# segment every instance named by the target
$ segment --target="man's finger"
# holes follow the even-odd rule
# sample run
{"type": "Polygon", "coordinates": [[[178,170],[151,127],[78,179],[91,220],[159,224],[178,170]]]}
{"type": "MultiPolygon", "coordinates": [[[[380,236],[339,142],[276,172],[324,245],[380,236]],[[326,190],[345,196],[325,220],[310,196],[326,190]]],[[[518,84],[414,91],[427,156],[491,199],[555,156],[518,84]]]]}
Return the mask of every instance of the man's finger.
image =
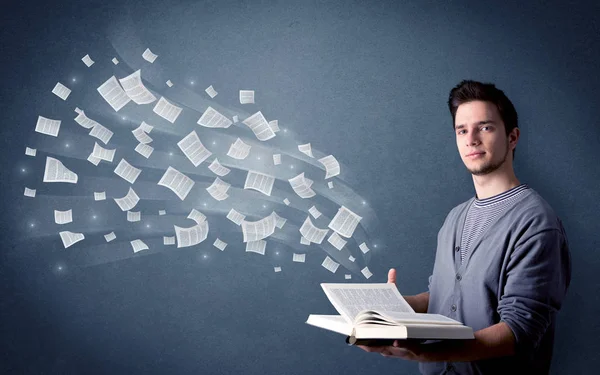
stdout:
{"type": "Polygon", "coordinates": [[[396,283],[396,270],[393,268],[391,268],[388,273],[388,283],[396,283]]]}

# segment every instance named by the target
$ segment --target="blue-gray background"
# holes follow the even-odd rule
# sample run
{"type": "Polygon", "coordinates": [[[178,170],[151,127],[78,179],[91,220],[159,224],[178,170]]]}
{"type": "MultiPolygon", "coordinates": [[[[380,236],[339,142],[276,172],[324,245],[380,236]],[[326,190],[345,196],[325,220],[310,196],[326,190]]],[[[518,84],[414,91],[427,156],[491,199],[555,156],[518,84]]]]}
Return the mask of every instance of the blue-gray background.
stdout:
{"type": "Polygon", "coordinates": [[[197,248],[166,252],[88,267],[66,264],[67,272],[55,272],[66,250],[22,237],[25,217],[22,166],[29,162],[23,154],[39,113],[56,81],[72,73],[66,68],[90,51],[110,46],[125,19],[129,34],[168,61],[170,70],[203,83],[256,90],[280,120],[299,125],[314,147],[332,154],[352,169],[351,184],[380,218],[376,234],[385,247],[373,251],[369,264],[375,282],[384,282],[388,267],[397,267],[399,290],[406,295],[425,291],[433,263],[437,232],[450,208],[474,196],[472,181],[457,152],[446,102],[449,90],[464,78],[493,82],[511,98],[519,113],[521,129],[515,164],[517,177],[538,191],[561,217],[569,237],[573,261],[573,281],[560,315],[552,373],[589,373],[600,365],[597,320],[599,301],[596,185],[600,178],[598,159],[599,34],[597,4],[576,3],[529,5],[521,2],[463,1],[433,2],[343,2],[233,1],[222,0],[201,2],[169,1],[69,1],[4,5],[1,18],[2,131],[2,211],[0,373],[130,373],[311,374],[384,372],[417,373],[416,364],[385,358],[345,346],[341,337],[303,324],[309,313],[334,313],[318,284],[332,281],[331,274],[315,261],[281,274],[272,273],[272,265],[222,252],[210,262],[200,261],[197,248]]]}

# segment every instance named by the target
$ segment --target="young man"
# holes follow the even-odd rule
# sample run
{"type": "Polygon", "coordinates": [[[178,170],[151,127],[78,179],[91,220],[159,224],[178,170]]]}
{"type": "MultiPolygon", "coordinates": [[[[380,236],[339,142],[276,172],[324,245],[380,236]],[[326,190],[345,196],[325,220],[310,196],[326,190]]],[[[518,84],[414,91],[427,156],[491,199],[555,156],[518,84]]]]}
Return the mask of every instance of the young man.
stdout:
{"type": "MultiPolygon", "coordinates": [[[[520,132],[516,110],[509,99],[495,85],[466,80],[451,90],[448,103],[452,117],[458,151],[465,166],[472,175],[476,196],[452,209],[438,234],[438,242],[433,272],[429,279],[429,291],[405,298],[416,312],[438,313],[462,322],[474,329],[475,340],[439,341],[419,344],[397,339],[393,346],[360,348],[387,356],[419,361],[421,374],[547,374],[551,364],[556,316],[564,299],[571,277],[571,261],[567,238],[562,223],[550,206],[535,190],[519,182],[513,171],[513,159],[520,132]]],[[[396,282],[396,270],[390,269],[387,282],[396,282]]]]}

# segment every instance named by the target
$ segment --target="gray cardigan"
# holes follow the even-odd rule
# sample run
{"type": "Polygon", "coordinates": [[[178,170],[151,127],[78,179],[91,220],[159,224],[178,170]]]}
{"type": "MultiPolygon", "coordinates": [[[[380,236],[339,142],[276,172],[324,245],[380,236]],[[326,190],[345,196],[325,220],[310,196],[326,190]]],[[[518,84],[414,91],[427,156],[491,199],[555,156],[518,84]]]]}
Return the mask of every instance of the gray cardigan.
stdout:
{"type": "Polygon", "coordinates": [[[552,355],[556,315],[560,308],[571,279],[571,260],[566,233],[560,220],[546,201],[531,188],[524,192],[473,241],[463,264],[461,262],[460,249],[463,237],[469,235],[463,232],[469,206],[475,201],[474,197],[451,210],[438,234],[438,242],[434,266],[429,285],[430,294],[428,312],[441,314],[462,322],[477,331],[503,321],[510,327],[516,338],[517,356],[472,362],[434,363],[419,363],[421,374],[441,374],[446,373],[469,374],[548,374],[552,355]]]}

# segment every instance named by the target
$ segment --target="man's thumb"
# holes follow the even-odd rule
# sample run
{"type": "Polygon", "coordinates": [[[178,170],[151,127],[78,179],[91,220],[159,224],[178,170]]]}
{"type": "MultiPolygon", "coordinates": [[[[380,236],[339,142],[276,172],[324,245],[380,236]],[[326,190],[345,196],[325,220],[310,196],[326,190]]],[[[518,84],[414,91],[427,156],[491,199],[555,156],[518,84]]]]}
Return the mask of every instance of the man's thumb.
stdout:
{"type": "Polygon", "coordinates": [[[391,268],[388,273],[388,283],[396,283],[396,270],[393,268],[391,268]]]}

